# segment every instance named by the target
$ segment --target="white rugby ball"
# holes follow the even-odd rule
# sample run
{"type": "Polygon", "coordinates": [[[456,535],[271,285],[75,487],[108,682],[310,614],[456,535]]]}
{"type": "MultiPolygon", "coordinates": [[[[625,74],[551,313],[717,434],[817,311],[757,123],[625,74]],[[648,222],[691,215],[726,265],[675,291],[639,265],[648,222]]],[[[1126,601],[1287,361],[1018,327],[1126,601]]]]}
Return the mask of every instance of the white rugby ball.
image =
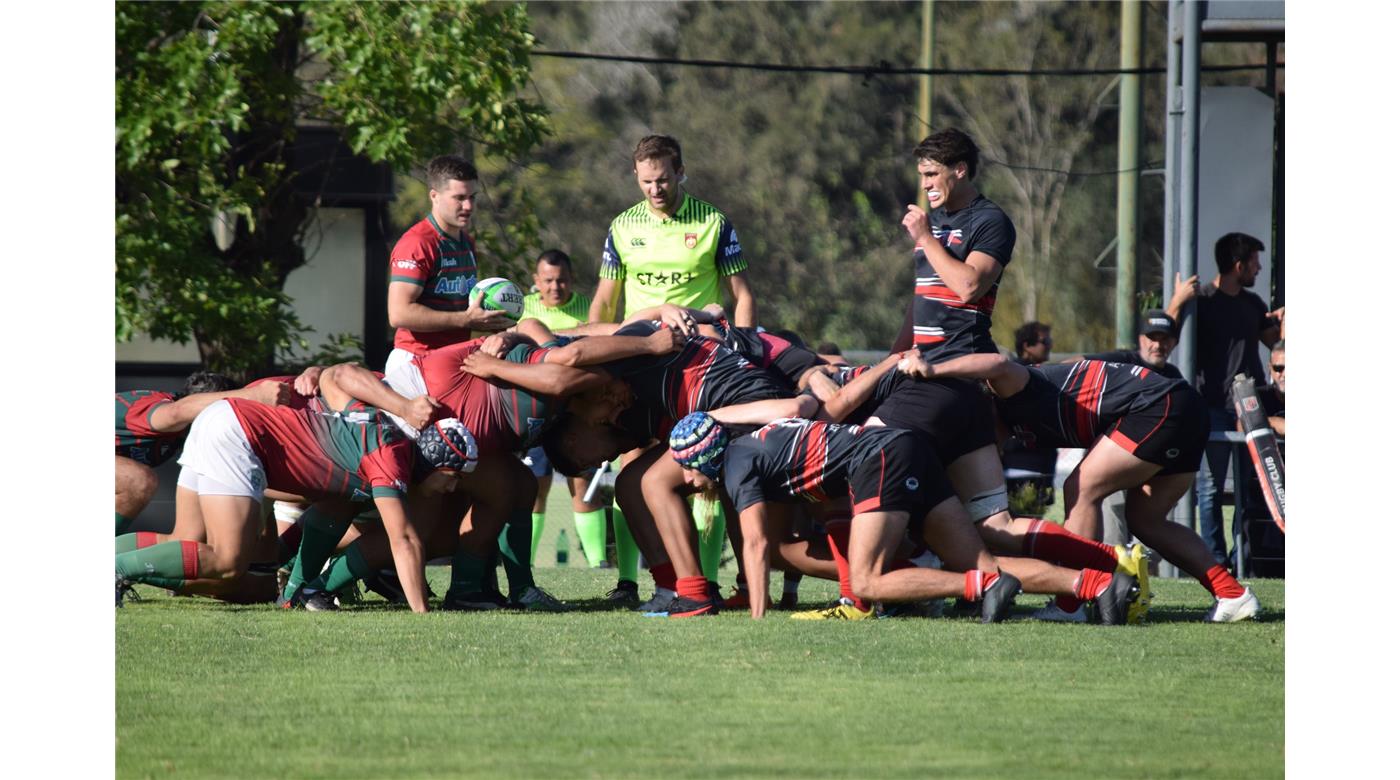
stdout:
{"type": "Polygon", "coordinates": [[[484,309],[502,311],[513,320],[519,320],[523,309],[523,295],[519,287],[510,280],[500,277],[492,277],[481,281],[473,288],[472,297],[479,293],[483,294],[481,305],[484,309]]]}

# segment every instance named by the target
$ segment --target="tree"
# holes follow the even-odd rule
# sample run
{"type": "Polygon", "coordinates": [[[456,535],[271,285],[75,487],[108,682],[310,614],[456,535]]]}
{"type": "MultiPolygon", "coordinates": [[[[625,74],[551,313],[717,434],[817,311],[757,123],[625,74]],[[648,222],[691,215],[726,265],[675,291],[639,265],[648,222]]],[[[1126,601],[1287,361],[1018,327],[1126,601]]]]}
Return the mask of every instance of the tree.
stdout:
{"type": "Polygon", "coordinates": [[[278,350],[289,348],[303,330],[281,289],[289,273],[306,262],[299,241],[309,217],[309,204],[298,197],[289,154],[298,126],[312,122],[336,128],[353,152],[403,170],[436,152],[468,148],[482,158],[522,156],[548,132],[544,108],[518,94],[529,81],[529,52],[534,42],[524,5],[494,6],[454,3],[190,3],[119,3],[116,7],[117,338],[124,341],[139,332],[184,343],[193,337],[208,368],[239,374],[269,369],[278,350]],[[220,248],[210,227],[217,219],[236,223],[231,244],[220,248]]]}

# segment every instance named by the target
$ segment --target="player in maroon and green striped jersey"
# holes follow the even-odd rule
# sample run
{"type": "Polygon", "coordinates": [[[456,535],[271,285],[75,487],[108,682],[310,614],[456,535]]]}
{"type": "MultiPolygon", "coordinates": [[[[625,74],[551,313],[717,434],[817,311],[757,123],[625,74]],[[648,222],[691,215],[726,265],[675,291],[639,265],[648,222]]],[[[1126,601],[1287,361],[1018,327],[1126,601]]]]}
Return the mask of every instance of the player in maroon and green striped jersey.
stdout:
{"type": "Polygon", "coordinates": [[[233,389],[231,380],[216,374],[200,372],[190,376],[181,392],[177,394],[146,390],[120,392],[115,394],[115,528],[117,536],[123,534],[152,498],[158,486],[158,478],[154,469],[179,453],[190,425],[197,415],[210,404],[224,398],[244,398],[271,404],[286,403],[291,395],[286,388],[273,387],[233,389]]]}
{"type": "MultiPolygon", "coordinates": [[[[412,609],[426,612],[426,584],[422,569],[422,544],[405,514],[402,501],[408,483],[414,481],[415,449],[412,442],[375,411],[348,415],[294,411],[233,399],[213,402],[193,423],[180,463],[183,467],[180,489],[197,493],[198,501],[181,505],[201,514],[209,542],[175,541],[117,555],[118,605],[124,588],[133,581],[178,589],[191,580],[234,581],[247,570],[260,521],[262,492],[267,487],[315,499],[330,514],[353,515],[357,504],[373,500],[393,541],[395,561],[412,609]]],[[[457,482],[456,469],[452,473],[423,475],[426,490],[450,490],[457,482]]],[[[476,459],[462,456],[463,468],[476,459]]]]}

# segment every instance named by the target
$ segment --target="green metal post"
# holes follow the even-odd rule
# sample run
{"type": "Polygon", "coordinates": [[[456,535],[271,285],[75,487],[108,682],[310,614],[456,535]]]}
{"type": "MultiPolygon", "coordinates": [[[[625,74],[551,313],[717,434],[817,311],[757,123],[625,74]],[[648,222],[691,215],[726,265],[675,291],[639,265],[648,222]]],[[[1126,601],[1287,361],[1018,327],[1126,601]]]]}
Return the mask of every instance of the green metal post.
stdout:
{"type": "MultiPolygon", "coordinates": [[[[1137,254],[1140,227],[1139,190],[1141,159],[1142,91],[1140,74],[1125,74],[1120,77],[1120,96],[1117,223],[1116,343],[1121,347],[1135,346],[1137,302],[1137,254]]],[[[1121,4],[1121,42],[1120,65],[1124,70],[1142,67],[1141,42],[1143,25],[1140,0],[1124,0],[1121,4]]]]}
{"type": "MultiPolygon", "coordinates": [[[[932,76],[928,74],[919,75],[919,93],[917,111],[918,123],[913,136],[916,144],[932,132],[932,101],[933,97],[932,76]]],[[[933,66],[934,24],[934,0],[923,0],[922,29],[920,67],[930,70],[933,66]]],[[[927,208],[922,189],[916,192],[914,203],[927,208]]]]}

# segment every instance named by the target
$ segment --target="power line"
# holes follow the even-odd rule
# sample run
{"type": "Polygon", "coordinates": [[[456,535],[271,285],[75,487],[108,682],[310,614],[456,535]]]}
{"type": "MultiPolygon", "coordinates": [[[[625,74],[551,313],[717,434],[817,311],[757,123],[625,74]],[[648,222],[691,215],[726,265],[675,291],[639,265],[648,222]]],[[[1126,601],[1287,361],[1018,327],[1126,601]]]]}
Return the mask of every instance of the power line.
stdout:
{"type": "MultiPolygon", "coordinates": [[[[825,73],[864,76],[884,76],[939,75],[1000,77],[1013,76],[1070,76],[1143,75],[1163,74],[1167,71],[1162,67],[1098,69],[1069,68],[1057,69],[973,69],[896,67],[884,59],[871,65],[790,65],[703,59],[689,59],[666,57],[650,57],[536,49],[531,53],[536,56],[566,59],[733,69],[797,73],[825,73]]],[[[1201,66],[1202,72],[1227,72],[1265,70],[1268,64],[1255,64],[1218,66],[1201,66]]],[[[1277,63],[1274,67],[1282,69],[1285,64],[1277,63]]]]}

